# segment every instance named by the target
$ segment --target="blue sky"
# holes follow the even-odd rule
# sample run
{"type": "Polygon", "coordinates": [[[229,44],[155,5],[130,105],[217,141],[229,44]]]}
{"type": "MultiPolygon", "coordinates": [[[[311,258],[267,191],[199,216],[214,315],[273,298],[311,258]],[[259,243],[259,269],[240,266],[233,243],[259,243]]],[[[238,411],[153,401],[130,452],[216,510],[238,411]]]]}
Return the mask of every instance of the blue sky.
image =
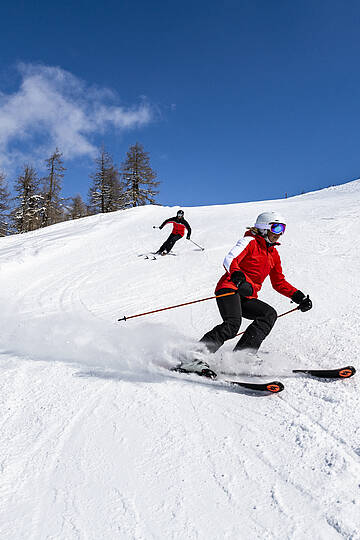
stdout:
{"type": "Polygon", "coordinates": [[[64,179],[64,196],[80,193],[86,198],[95,150],[103,143],[119,165],[129,146],[139,140],[150,154],[151,164],[162,182],[158,202],[165,205],[205,205],[277,198],[348,181],[360,177],[360,155],[358,137],[360,78],[360,3],[356,1],[273,1],[265,0],[212,2],[206,1],[115,1],[35,2],[2,0],[0,11],[0,166],[11,180],[25,161],[39,165],[56,144],[64,151],[68,170],[64,179]]]}

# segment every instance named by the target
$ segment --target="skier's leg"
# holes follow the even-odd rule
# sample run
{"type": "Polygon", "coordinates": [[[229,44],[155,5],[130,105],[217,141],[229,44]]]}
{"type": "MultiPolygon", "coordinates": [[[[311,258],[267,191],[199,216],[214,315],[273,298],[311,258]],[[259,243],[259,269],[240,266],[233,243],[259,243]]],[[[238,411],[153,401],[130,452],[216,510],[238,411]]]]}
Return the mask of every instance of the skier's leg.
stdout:
{"type": "Polygon", "coordinates": [[[233,289],[224,289],[217,290],[216,296],[234,291],[236,294],[219,298],[216,299],[219,311],[224,322],[219,325],[215,326],[212,330],[208,332],[201,338],[200,342],[206,345],[208,350],[213,353],[217,351],[223,344],[227,340],[236,336],[241,324],[242,313],[240,295],[236,293],[233,289]]]}
{"type": "MultiPolygon", "coordinates": [[[[226,340],[235,336],[241,324],[241,306],[240,297],[237,293],[227,297],[217,298],[217,303],[223,322],[204,335],[200,342],[205,345],[208,351],[214,353],[226,340]]],[[[199,358],[195,355],[190,361],[182,362],[179,369],[185,372],[193,372],[211,377],[216,377],[216,375],[209,367],[208,363],[199,358]]],[[[236,291],[232,289],[221,289],[216,294],[218,295],[236,291]]]]}
{"type": "Polygon", "coordinates": [[[171,248],[169,250],[169,245],[173,246],[172,242],[172,238],[177,235],[175,235],[172,233],[171,232],[169,236],[156,253],[159,254],[163,253],[165,250],[165,252],[169,252],[171,248]]]}
{"type": "Polygon", "coordinates": [[[277,313],[273,307],[258,299],[241,298],[243,316],[248,319],[255,321],[249,325],[237,344],[234,349],[236,351],[247,349],[256,352],[265,338],[270,332],[276,321],[277,317],[277,313]]]}
{"type": "Polygon", "coordinates": [[[183,237],[179,234],[171,234],[167,241],[166,250],[167,253],[169,253],[173,247],[176,242],[183,237]]]}

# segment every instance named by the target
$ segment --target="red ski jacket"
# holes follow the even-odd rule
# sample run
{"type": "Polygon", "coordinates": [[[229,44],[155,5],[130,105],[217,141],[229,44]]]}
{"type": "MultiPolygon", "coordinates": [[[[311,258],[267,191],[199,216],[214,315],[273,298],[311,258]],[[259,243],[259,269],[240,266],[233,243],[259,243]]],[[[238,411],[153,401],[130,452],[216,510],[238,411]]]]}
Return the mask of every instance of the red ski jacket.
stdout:
{"type": "Polygon", "coordinates": [[[189,224],[184,218],[173,217],[167,219],[161,224],[159,228],[161,229],[167,224],[172,224],[173,226],[172,234],[180,235],[183,237],[185,233],[185,229],[187,229],[188,233],[187,234],[187,238],[190,239],[191,233],[191,228],[189,224]]]}
{"type": "Polygon", "coordinates": [[[279,243],[269,246],[261,235],[254,235],[251,231],[247,231],[244,235],[231,250],[225,258],[223,264],[226,272],[220,279],[216,287],[215,292],[223,288],[227,288],[237,290],[237,288],[231,280],[231,274],[235,271],[241,271],[245,274],[246,280],[253,286],[253,295],[248,298],[257,298],[259,292],[266,277],[269,275],[272,286],[277,292],[289,298],[298,290],[286,281],[282,271],[280,256],[275,246],[279,243]]]}

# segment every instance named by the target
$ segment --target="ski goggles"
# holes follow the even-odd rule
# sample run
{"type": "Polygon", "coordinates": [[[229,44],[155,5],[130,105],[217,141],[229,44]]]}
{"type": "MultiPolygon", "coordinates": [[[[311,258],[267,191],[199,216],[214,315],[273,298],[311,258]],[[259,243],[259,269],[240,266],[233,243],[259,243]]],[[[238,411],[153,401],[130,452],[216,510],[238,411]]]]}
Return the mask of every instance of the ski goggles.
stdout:
{"type": "Polygon", "coordinates": [[[285,224],[281,223],[271,223],[270,226],[269,230],[273,233],[279,235],[277,234],[282,234],[285,232],[286,226],[285,224]]]}

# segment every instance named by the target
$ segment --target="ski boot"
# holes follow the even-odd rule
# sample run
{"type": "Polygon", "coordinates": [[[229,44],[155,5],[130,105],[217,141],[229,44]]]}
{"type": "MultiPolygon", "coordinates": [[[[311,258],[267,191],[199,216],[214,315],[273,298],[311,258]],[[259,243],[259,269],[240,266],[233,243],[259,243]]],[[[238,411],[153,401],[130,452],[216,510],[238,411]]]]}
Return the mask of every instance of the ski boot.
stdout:
{"type": "Polygon", "coordinates": [[[216,379],[217,375],[214,371],[210,369],[208,364],[203,361],[195,359],[194,361],[184,362],[172,370],[182,373],[190,373],[188,374],[194,373],[200,376],[207,377],[211,379],[216,379]]]}

